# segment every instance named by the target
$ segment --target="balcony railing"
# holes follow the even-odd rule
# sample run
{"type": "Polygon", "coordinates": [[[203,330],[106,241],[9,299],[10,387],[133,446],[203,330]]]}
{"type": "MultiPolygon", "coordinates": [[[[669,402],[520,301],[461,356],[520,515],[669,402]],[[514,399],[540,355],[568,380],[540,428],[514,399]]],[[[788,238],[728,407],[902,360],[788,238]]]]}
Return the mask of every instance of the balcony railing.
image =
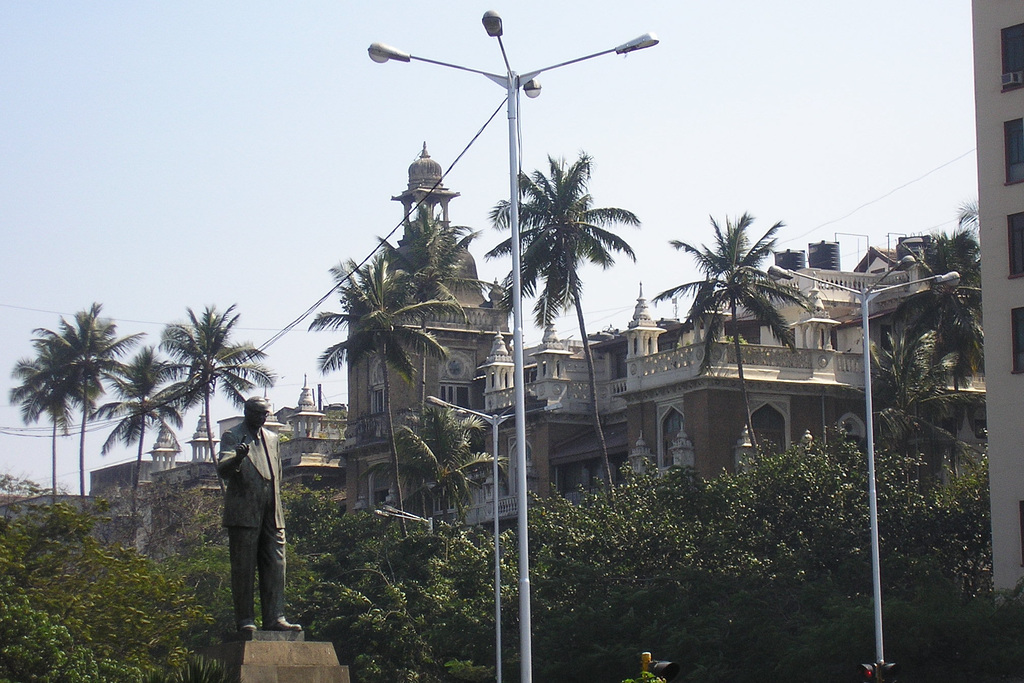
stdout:
{"type": "MultiPolygon", "coordinates": [[[[750,379],[793,381],[810,380],[858,385],[857,373],[861,371],[862,362],[860,354],[847,354],[821,349],[789,349],[782,346],[742,345],[741,351],[745,373],[750,379]]],[[[704,359],[704,344],[693,344],[630,360],[626,391],[667,385],[698,376],[704,359]]],[[[711,347],[710,374],[717,376],[732,376],[737,374],[735,348],[730,344],[721,343],[711,347]]]]}
{"type": "MultiPolygon", "coordinates": [[[[489,500],[472,506],[467,510],[466,523],[471,525],[476,524],[493,523],[493,501],[489,500]]],[[[516,496],[501,496],[498,501],[498,510],[499,520],[507,520],[516,518],[518,514],[518,502],[516,496]]]]}

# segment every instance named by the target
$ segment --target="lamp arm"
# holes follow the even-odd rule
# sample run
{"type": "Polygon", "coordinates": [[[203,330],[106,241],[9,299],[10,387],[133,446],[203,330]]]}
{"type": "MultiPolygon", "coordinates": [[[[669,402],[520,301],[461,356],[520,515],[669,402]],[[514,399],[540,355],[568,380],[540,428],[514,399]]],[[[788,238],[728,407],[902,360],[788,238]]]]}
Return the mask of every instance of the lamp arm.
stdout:
{"type": "Polygon", "coordinates": [[[544,72],[553,70],[565,66],[573,64],[607,54],[615,53],[617,49],[613,48],[570,60],[525,73],[520,76],[521,80],[525,82],[544,72]]]}
{"type": "Polygon", "coordinates": [[[867,291],[868,293],[875,294],[879,294],[902,287],[936,281],[946,281],[946,279],[952,279],[959,280],[959,274],[954,271],[948,273],[935,275],[902,283],[898,283],[877,289],[873,288],[867,291]],[[954,275],[954,279],[949,277],[954,275]]]}
{"type": "Polygon", "coordinates": [[[500,84],[504,87],[507,80],[507,77],[477,69],[417,56],[410,54],[410,60],[423,62],[454,69],[465,71],[482,75],[500,84]]]}

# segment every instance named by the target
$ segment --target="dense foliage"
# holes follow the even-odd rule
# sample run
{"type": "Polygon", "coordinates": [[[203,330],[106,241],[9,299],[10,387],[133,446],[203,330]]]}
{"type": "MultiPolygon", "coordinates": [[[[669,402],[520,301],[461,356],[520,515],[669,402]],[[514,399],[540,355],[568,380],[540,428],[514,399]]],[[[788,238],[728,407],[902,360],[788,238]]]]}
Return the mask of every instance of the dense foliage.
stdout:
{"type": "Polygon", "coordinates": [[[485,666],[493,658],[493,568],[488,539],[477,532],[441,524],[431,534],[425,528],[415,528],[405,537],[394,522],[370,514],[339,515],[329,493],[303,492],[290,501],[289,529],[298,552],[308,564],[308,585],[290,579],[293,611],[315,637],[334,641],[341,661],[351,665],[354,679],[361,682],[487,680],[480,676],[494,673],[485,666]]]}
{"type": "MultiPolygon", "coordinates": [[[[874,658],[865,463],[861,451],[838,439],[827,447],[800,447],[762,458],[742,473],[704,481],[679,468],[661,476],[630,474],[613,499],[600,492],[577,506],[558,496],[538,502],[531,514],[534,673],[537,680],[620,681],[637,673],[639,651],[683,663],[682,681],[851,681],[856,663],[874,658]]],[[[333,639],[358,681],[458,681],[486,675],[493,662],[492,538],[485,534],[443,526],[432,535],[419,528],[403,539],[392,523],[370,515],[338,516],[329,495],[304,493],[291,502],[290,532],[309,572],[292,600],[314,637],[333,639]]],[[[904,665],[903,681],[984,680],[1024,670],[1024,606],[1014,595],[997,602],[991,593],[987,478],[983,463],[942,486],[921,490],[911,474],[916,464],[881,452],[877,463],[887,655],[904,665]]],[[[513,556],[504,571],[505,676],[517,676],[516,570],[513,556]]],[[[504,547],[516,547],[510,531],[504,547]]]]}
{"type": "MultiPolygon", "coordinates": [[[[538,679],[566,681],[619,680],[635,672],[635,653],[646,650],[683,664],[684,681],[850,681],[855,662],[874,659],[867,501],[863,454],[841,441],[826,448],[797,448],[758,460],[748,471],[704,481],[681,469],[660,478],[634,474],[616,493],[614,507],[603,494],[589,497],[579,507],[553,497],[534,513],[531,541],[538,555],[533,561],[535,671],[538,679]]],[[[1014,599],[995,604],[990,593],[987,479],[980,466],[946,486],[922,492],[906,475],[908,463],[881,453],[878,460],[883,593],[887,657],[904,665],[903,681],[957,681],[1024,670],[1024,607],[1014,599]]]]}
{"type": "MultiPolygon", "coordinates": [[[[864,456],[852,445],[836,439],[826,447],[803,446],[757,459],[743,472],[703,481],[684,468],[657,475],[629,473],[611,501],[605,492],[586,496],[578,506],[558,496],[536,502],[531,511],[533,662],[535,680],[614,682],[637,676],[640,651],[682,664],[681,680],[709,682],[853,680],[855,663],[873,659],[873,627],[864,456]]],[[[217,517],[217,492],[147,487],[142,503],[161,511],[151,529],[117,517],[97,527],[95,518],[58,504],[0,523],[0,680],[129,680],[138,672],[181,665],[186,650],[216,642],[230,625],[227,553],[217,517]],[[118,540],[132,539],[160,563],[123,548],[118,540]]],[[[493,537],[484,531],[440,524],[433,532],[418,524],[405,536],[394,521],[365,513],[343,515],[333,492],[289,487],[289,614],[305,625],[308,639],[332,641],[358,683],[485,681],[494,679],[493,537]]],[[[987,478],[984,462],[941,485],[920,489],[913,462],[880,452],[877,459],[886,655],[904,666],[903,683],[994,680],[1024,672],[1024,603],[1018,594],[995,597],[991,591],[987,478]]],[[[517,576],[514,533],[503,537],[503,660],[506,679],[518,677],[517,576]]]]}
{"type": "Polygon", "coordinates": [[[157,572],[152,561],[117,544],[103,544],[92,534],[98,517],[60,504],[23,510],[20,516],[0,521],[0,680],[23,681],[130,681],[154,665],[171,665],[182,661],[187,653],[181,636],[188,626],[201,620],[203,613],[178,580],[157,572]]]}

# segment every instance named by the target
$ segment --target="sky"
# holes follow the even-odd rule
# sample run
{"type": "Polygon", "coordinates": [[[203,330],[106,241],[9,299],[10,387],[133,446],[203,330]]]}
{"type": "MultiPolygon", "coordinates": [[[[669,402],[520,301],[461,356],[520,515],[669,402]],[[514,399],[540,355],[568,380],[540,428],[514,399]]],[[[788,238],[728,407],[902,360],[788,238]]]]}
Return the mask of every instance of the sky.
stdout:
{"type": "MultiPolygon", "coordinates": [[[[508,126],[502,105],[505,90],[479,75],[420,62],[375,64],[366,53],[377,40],[418,56],[492,72],[504,72],[500,49],[480,24],[484,10],[497,10],[504,19],[504,42],[513,70],[524,73],[617,46],[645,32],[656,32],[661,44],[626,56],[604,56],[541,74],[542,94],[521,104],[522,169],[546,168],[548,155],[573,160],[584,150],[595,159],[591,190],[596,206],[629,208],[644,224],[621,231],[636,253],[636,263],[621,257],[611,270],[584,268],[587,329],[625,328],[642,284],[645,297],[698,277],[690,260],[667,241],[711,242],[710,220],[752,213],[755,232],[783,220],[778,248],[806,249],[809,242],[840,241],[843,269],[851,269],[868,245],[885,246],[901,236],[954,229],[958,205],[977,197],[970,0],[867,0],[844,4],[805,0],[581,2],[352,2],[102,2],[26,3],[0,0],[0,460],[0,472],[50,482],[49,429],[44,421],[27,427],[7,400],[15,361],[30,355],[34,328],[51,328],[97,301],[123,334],[144,333],[156,345],[163,327],[209,305],[240,312],[238,340],[263,345],[332,290],[331,267],[348,258],[362,260],[403,218],[398,196],[424,143],[445,170],[465,151],[443,182],[462,195],[451,203],[451,221],[481,231],[473,248],[481,279],[503,278],[511,265],[482,256],[504,237],[489,226],[487,212],[509,193],[508,126]]],[[[303,382],[322,386],[326,402],[347,402],[345,374],[320,375],[316,357],[338,339],[337,333],[308,332],[308,318],[266,349],[278,383],[267,393],[276,408],[296,405],[303,382]]],[[[131,460],[135,451],[122,448],[99,454],[110,427],[98,424],[87,433],[87,470],[131,460]]],[[[58,482],[77,492],[77,437],[58,440],[58,482]]],[[[195,429],[199,411],[190,411],[178,436],[185,443],[195,429]]],[[[579,338],[573,315],[559,319],[559,334],[579,338]]],[[[238,414],[227,402],[216,403],[214,420],[238,414]]],[[[667,302],[653,308],[654,317],[674,317],[667,302]]],[[[540,331],[530,328],[525,343],[540,341],[540,331]]],[[[339,310],[335,296],[317,310],[339,310]]]]}

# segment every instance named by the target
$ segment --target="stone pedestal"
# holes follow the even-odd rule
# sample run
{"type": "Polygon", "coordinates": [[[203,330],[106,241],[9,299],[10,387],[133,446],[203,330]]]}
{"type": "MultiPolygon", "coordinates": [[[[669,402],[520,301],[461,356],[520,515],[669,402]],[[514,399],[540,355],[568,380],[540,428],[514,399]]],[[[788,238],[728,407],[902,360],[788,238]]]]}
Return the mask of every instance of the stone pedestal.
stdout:
{"type": "Polygon", "coordinates": [[[348,667],[340,665],[332,644],[328,642],[305,642],[302,632],[282,632],[258,631],[251,634],[231,634],[229,642],[202,649],[197,653],[204,657],[217,660],[226,668],[229,675],[236,676],[239,683],[350,683],[348,667]]]}

